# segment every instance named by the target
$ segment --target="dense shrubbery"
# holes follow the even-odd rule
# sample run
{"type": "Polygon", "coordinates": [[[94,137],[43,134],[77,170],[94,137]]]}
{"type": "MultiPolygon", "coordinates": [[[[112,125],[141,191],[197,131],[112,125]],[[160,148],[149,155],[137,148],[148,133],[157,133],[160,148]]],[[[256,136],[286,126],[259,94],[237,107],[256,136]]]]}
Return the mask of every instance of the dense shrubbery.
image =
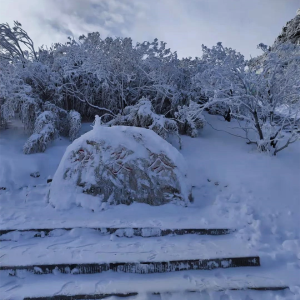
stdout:
{"type": "Polygon", "coordinates": [[[151,102],[148,99],[142,98],[136,105],[132,106],[127,106],[124,110],[122,115],[120,114],[116,116],[113,120],[108,123],[110,125],[120,125],[140,127],[146,128],[152,130],[165,139],[171,134],[175,134],[178,135],[178,129],[176,121],[167,118],[163,115],[159,115],[155,113],[151,102]]]}
{"type": "Polygon", "coordinates": [[[123,124],[148,128],[152,129],[164,138],[171,132],[196,136],[199,129],[206,123],[202,114],[204,110],[223,115],[227,121],[236,118],[242,121],[245,137],[249,142],[254,143],[263,151],[272,149],[274,155],[287,145],[300,137],[298,131],[300,86],[299,45],[282,44],[272,48],[260,46],[265,52],[263,58],[248,61],[240,54],[230,48],[224,48],[221,43],[210,49],[204,46],[202,58],[193,58],[178,59],[176,52],[171,52],[164,42],[153,41],[133,44],[131,38],[110,38],[102,39],[98,33],[91,33],[87,36],[81,36],[78,41],[71,39],[65,44],[55,44],[49,49],[42,48],[36,51],[33,42],[17,21],[12,29],[8,24],[0,24],[0,106],[0,126],[5,127],[6,122],[18,113],[26,130],[33,134],[24,148],[25,154],[44,150],[49,141],[56,137],[58,133],[73,140],[77,137],[81,122],[81,118],[86,120],[93,119],[96,113],[111,124],[123,124]],[[250,139],[248,134],[251,130],[256,133],[256,137],[250,139]],[[44,120],[42,129],[39,124],[44,120]],[[50,111],[55,116],[50,118],[50,111]]]}

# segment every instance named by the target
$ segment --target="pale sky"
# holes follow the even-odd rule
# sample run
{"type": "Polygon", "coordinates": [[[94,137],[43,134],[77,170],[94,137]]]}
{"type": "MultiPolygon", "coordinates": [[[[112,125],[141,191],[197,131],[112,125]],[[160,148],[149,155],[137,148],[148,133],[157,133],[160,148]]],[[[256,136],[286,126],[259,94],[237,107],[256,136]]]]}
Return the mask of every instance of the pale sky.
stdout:
{"type": "Polygon", "coordinates": [[[34,41],[37,46],[44,44],[49,46],[55,42],[66,42],[69,35],[76,38],[81,34],[98,31],[104,39],[106,36],[131,37],[136,42],[151,41],[155,38],[167,42],[167,46],[178,53],[179,57],[201,56],[201,45],[211,46],[221,41],[224,46],[230,47],[239,51],[247,57],[254,56],[261,52],[255,48],[260,43],[271,45],[279,34],[286,22],[295,17],[297,9],[300,8],[300,0],[0,0],[0,23],[6,23],[13,24],[13,20],[18,20],[34,41]]]}

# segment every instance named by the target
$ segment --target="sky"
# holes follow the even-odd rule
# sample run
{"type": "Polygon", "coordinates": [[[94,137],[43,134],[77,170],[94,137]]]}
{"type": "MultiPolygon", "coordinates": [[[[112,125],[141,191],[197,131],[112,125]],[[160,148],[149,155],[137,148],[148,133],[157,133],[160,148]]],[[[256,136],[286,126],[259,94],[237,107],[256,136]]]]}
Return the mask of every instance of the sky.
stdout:
{"type": "Polygon", "coordinates": [[[12,25],[14,20],[19,21],[32,39],[37,47],[43,45],[51,46],[54,42],[66,42],[69,35],[77,38],[82,34],[98,31],[103,38],[108,36],[117,37],[131,37],[136,42],[151,41],[155,38],[165,42],[172,51],[177,51],[179,57],[201,57],[201,45],[212,46],[221,41],[224,46],[233,48],[240,52],[248,58],[260,54],[257,45],[261,42],[270,46],[280,33],[282,28],[288,21],[296,16],[296,12],[300,7],[300,0],[0,0],[0,23],[8,23],[12,25]]]}

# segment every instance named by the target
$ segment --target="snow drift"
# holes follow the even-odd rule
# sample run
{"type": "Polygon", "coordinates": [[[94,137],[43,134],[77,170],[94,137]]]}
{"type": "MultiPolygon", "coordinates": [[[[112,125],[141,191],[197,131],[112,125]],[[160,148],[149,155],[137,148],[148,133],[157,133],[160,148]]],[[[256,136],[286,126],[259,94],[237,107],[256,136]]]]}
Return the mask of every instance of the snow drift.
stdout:
{"type": "Polygon", "coordinates": [[[100,125],[100,118],[96,116],[96,121],[93,130],[83,135],[72,143],[67,149],[54,176],[49,195],[49,202],[58,209],[67,209],[74,205],[85,207],[94,210],[102,209],[108,204],[130,204],[134,202],[146,203],[154,206],[169,203],[176,203],[185,205],[192,199],[190,186],[186,177],[186,164],[182,155],[171,145],[151,130],[142,128],[122,126],[105,127],[100,125]]]}

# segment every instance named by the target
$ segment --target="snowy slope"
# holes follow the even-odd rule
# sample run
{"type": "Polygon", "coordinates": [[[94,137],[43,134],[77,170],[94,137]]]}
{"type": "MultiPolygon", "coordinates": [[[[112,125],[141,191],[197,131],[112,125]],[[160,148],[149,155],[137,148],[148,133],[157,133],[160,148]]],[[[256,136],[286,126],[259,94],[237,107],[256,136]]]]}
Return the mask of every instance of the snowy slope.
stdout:
{"type": "MultiPolygon", "coordinates": [[[[117,254],[117,259],[140,260],[151,257],[158,260],[174,257],[185,259],[190,258],[207,258],[222,254],[226,256],[255,254],[260,256],[262,267],[257,270],[244,268],[228,270],[200,271],[188,271],[171,274],[151,274],[142,276],[123,274],[99,274],[71,277],[71,275],[33,277],[29,275],[12,278],[5,273],[1,274],[0,294],[4,295],[4,299],[20,299],[25,290],[34,295],[45,295],[46,285],[51,283],[51,293],[58,293],[62,288],[76,293],[76,288],[81,291],[99,292],[134,289],[151,292],[160,288],[163,292],[195,288],[198,290],[233,287],[240,282],[240,286],[262,283],[290,285],[291,291],[265,293],[263,299],[275,299],[276,294],[280,299],[300,299],[300,143],[294,144],[274,157],[259,153],[242,139],[221,131],[215,131],[208,124],[197,138],[182,137],[183,148],[181,151],[189,166],[189,176],[192,180],[195,202],[185,208],[169,204],[161,207],[150,207],[143,204],[113,206],[102,212],[96,213],[80,208],[74,208],[66,212],[56,211],[44,200],[50,186],[46,182],[48,177],[53,175],[69,142],[64,139],[56,141],[44,154],[22,155],[22,146],[27,138],[21,130],[10,129],[0,133],[0,187],[6,187],[6,190],[0,190],[0,229],[18,228],[22,229],[39,228],[88,227],[137,227],[184,228],[227,228],[238,229],[232,236],[218,237],[184,236],[162,237],[149,240],[136,237],[131,239],[108,237],[95,237],[90,231],[83,235],[77,231],[43,239],[23,236],[18,238],[18,244],[13,241],[1,242],[0,251],[0,261],[1,265],[48,262],[56,259],[55,263],[68,259],[71,263],[76,258],[84,262],[97,259],[102,262],[102,257],[97,257],[97,251],[102,252],[107,261],[117,254]],[[36,178],[30,177],[30,173],[40,171],[40,177],[36,178]],[[38,279],[39,289],[35,288],[38,279]]],[[[262,299],[255,290],[242,294],[232,291],[221,293],[206,292],[203,299],[262,299]]],[[[216,116],[207,116],[208,122],[215,128],[228,131],[236,135],[241,134],[237,128],[235,122],[228,123],[216,116]]],[[[194,299],[195,296],[174,294],[169,296],[165,295],[163,299],[194,299]]],[[[89,130],[90,123],[83,126],[83,132],[89,130]]]]}

